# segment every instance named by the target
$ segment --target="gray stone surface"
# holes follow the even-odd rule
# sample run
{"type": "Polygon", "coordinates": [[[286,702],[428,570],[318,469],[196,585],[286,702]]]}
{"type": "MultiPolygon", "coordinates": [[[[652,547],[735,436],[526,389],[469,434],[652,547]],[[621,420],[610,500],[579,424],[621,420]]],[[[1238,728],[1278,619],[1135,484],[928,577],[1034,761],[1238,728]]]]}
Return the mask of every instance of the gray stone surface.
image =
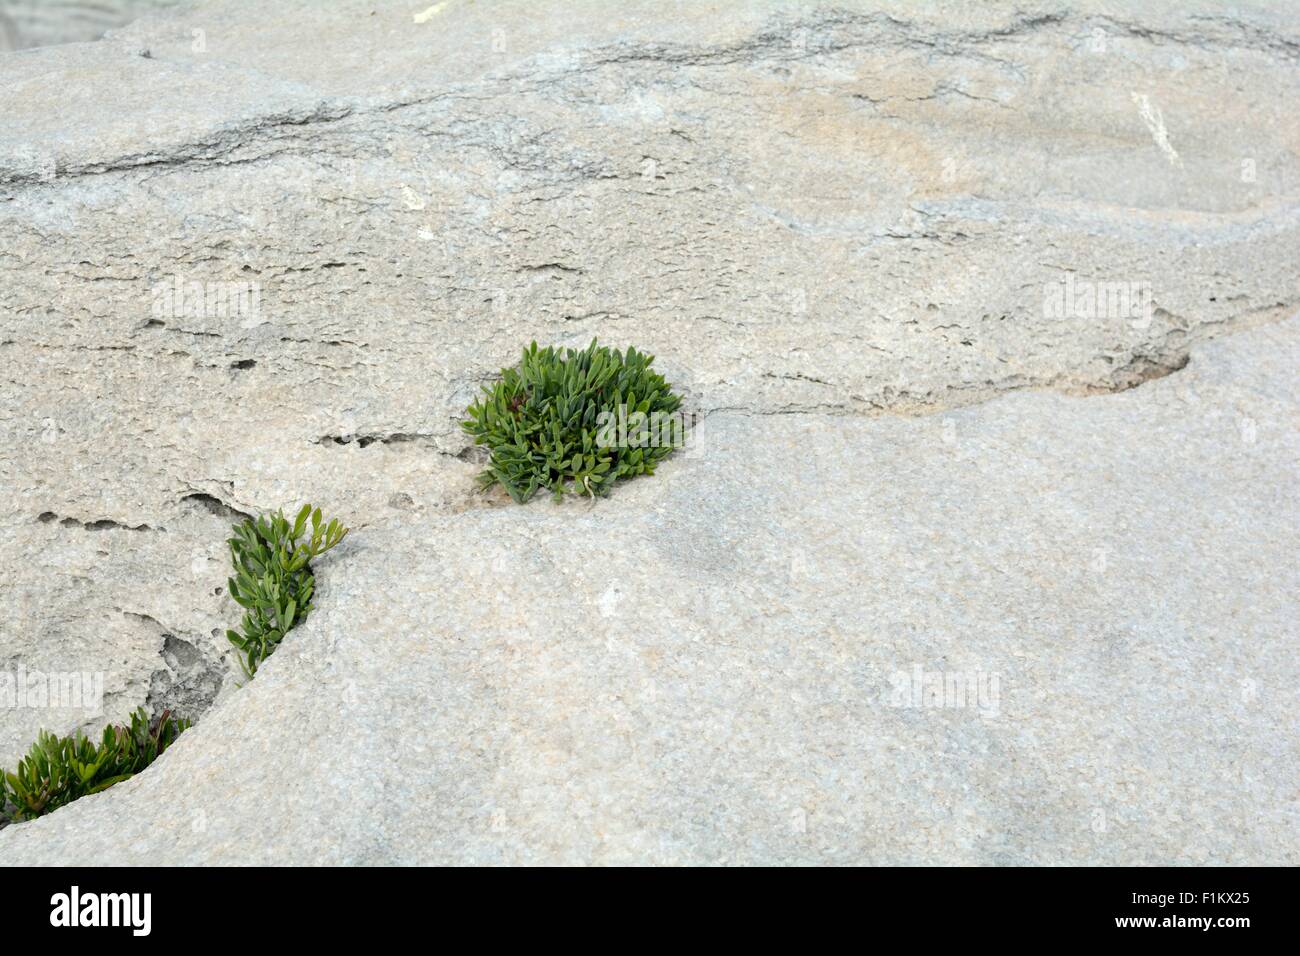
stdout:
{"type": "Polygon", "coordinates": [[[18,862],[470,861],[1297,862],[1295,741],[1296,321],[1300,226],[1299,15],[1290,4],[1016,4],[953,13],[936,4],[467,3],[438,4],[205,2],[149,16],[101,41],[0,56],[0,500],[0,668],[103,673],[103,713],[38,707],[0,711],[0,766],[18,757],[38,729],[94,728],[139,706],[180,706],[203,718],[171,755],[136,781],[0,835],[0,855],[18,862]],[[530,340],[584,344],[591,336],[650,350],[707,422],[701,449],[596,505],[511,507],[472,492],[477,462],[455,421],[480,384],[530,340]],[[356,530],[322,566],[320,610],[243,690],[219,635],[233,620],[222,540],[232,517],[312,499],[356,530]],[[999,681],[998,707],[890,707],[891,680],[911,670],[999,681]],[[1052,314],[1054,289],[1133,290],[1133,307],[1052,314]],[[179,285],[208,293],[202,309],[163,296],[179,285]]]}
{"type": "Polygon", "coordinates": [[[0,52],[50,45],[98,40],[109,30],[126,25],[143,14],[177,4],[181,0],[0,0],[0,52]]]}
{"type": "Polygon", "coordinates": [[[1300,319],[1199,347],[1183,372],[1122,394],[1087,398],[1028,392],[938,417],[912,419],[722,413],[707,420],[702,457],[679,460],[596,506],[481,507],[357,534],[321,565],[321,607],[247,687],[226,699],[143,776],[0,835],[0,850],[11,863],[772,863],[1295,863],[1296,703],[1296,470],[1300,453],[1300,319]],[[997,692],[961,706],[899,706],[892,680],[915,670],[997,677],[997,692]]]}

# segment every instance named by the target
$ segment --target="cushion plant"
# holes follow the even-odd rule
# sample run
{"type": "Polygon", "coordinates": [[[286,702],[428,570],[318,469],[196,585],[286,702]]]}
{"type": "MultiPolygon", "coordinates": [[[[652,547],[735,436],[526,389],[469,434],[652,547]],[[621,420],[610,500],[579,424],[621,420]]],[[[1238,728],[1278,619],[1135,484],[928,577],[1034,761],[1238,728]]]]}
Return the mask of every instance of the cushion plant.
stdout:
{"type": "Polygon", "coordinates": [[[143,770],[167,749],[181,732],[191,726],[189,721],[173,717],[168,710],[151,722],[142,708],[131,714],[130,725],[110,725],[104,728],[100,744],[96,744],[80,733],[72,737],[63,737],[47,732],[39,733],[37,741],[12,773],[0,770],[0,819],[17,822],[46,814],[82,796],[99,792],[143,770]]]}
{"type": "Polygon", "coordinates": [[[483,396],[469,407],[462,427],[490,450],[488,466],[478,479],[485,488],[499,483],[516,502],[526,502],[541,488],[549,489],[558,501],[568,492],[605,496],[617,479],[654,472],[656,465],[670,454],[678,441],[661,441],[647,430],[647,424],[675,417],[682,402],[662,376],[650,369],[654,358],[629,347],[624,354],[593,342],[585,350],[541,348],[534,342],[524,351],[519,365],[501,370],[499,381],[483,388],[483,396]],[[629,438],[625,426],[630,422],[634,434],[629,438]]]}

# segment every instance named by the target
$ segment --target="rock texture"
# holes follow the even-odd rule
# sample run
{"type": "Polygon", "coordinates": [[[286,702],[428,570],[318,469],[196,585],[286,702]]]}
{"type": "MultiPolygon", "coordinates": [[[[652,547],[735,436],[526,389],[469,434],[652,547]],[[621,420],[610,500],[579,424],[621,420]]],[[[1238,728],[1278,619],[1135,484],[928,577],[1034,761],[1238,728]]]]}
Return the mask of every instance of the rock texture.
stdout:
{"type": "Polygon", "coordinates": [[[98,40],[108,30],[126,25],[143,14],[177,4],[181,0],[0,0],[0,52],[49,45],[98,40]]]}
{"type": "Polygon", "coordinates": [[[170,755],[137,780],[0,835],[0,855],[21,862],[1295,862],[1296,400],[1300,242],[1300,17],[1287,5],[1017,4],[961,12],[910,3],[777,4],[446,3],[203,3],[151,16],[98,42],[0,56],[0,416],[0,569],[0,667],[104,672],[104,714],[35,708],[0,711],[0,766],[19,756],[40,726],[91,728],[140,706],[180,705],[203,718],[170,755]],[[650,350],[704,420],[700,448],[596,505],[508,507],[472,492],[478,462],[455,423],[476,388],[530,340],[584,344],[591,336],[650,350]],[[247,688],[240,689],[219,635],[233,620],[222,540],[232,517],[311,499],[357,529],[320,567],[320,609],[247,688]],[[917,672],[978,679],[978,706],[899,706],[896,677],[917,672]]]}
{"type": "Polygon", "coordinates": [[[224,701],[143,776],[0,836],[0,849],[12,863],[1105,863],[1296,863],[1295,609],[1296,468],[1300,461],[1300,319],[1198,348],[1182,373],[1119,395],[1091,398],[1025,393],[935,419],[719,414],[706,425],[706,456],[680,461],[597,506],[481,508],[359,534],[321,564],[322,607],[246,688],[224,701]],[[894,697],[894,674],[922,671],[997,676],[997,691],[970,706],[930,707],[894,697]],[[1251,442],[1241,436],[1244,419],[1260,423],[1251,442]]]}

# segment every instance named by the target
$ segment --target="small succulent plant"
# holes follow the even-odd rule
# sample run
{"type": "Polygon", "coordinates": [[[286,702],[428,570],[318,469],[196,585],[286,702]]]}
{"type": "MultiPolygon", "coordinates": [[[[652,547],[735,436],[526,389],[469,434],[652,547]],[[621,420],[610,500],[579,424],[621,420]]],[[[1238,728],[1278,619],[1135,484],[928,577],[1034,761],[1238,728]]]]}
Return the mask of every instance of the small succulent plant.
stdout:
{"type": "Polygon", "coordinates": [[[108,725],[104,730],[99,745],[79,733],[70,738],[41,731],[37,741],[12,772],[0,770],[0,820],[17,823],[46,814],[80,797],[102,791],[146,768],[171,745],[191,723],[166,711],[151,721],[142,707],[132,714],[129,725],[108,725]]]}
{"type": "Polygon", "coordinates": [[[277,647],[287,632],[306,618],[313,605],[314,578],[308,562],[341,542],[349,531],[335,519],[324,523],[321,511],[308,504],[303,506],[292,523],[280,512],[236,525],[229,541],[235,573],[228,582],[230,596],[245,609],[239,630],[227,630],[227,638],[239,651],[241,665],[250,678],[277,647]]]}
{"type": "Polygon", "coordinates": [[[541,348],[534,342],[524,350],[518,366],[503,369],[499,380],[484,389],[481,398],[469,406],[463,428],[490,451],[488,467],[478,478],[485,489],[499,483],[519,504],[528,501],[541,488],[549,489],[558,502],[567,493],[605,496],[618,479],[651,473],[685,438],[679,411],[682,402],[662,376],[650,369],[654,358],[629,347],[624,354],[593,342],[585,350],[541,348]],[[658,424],[668,422],[669,441],[658,424]]]}

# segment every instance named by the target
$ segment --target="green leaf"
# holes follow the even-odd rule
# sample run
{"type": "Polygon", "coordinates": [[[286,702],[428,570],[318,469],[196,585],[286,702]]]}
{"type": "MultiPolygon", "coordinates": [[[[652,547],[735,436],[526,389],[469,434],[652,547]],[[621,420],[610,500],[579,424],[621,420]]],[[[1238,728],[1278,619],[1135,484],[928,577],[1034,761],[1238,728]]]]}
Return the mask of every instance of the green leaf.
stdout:
{"type": "MultiPolygon", "coordinates": [[[[534,343],[523,350],[519,365],[503,369],[495,383],[480,388],[481,397],[470,404],[460,425],[476,444],[489,448],[489,466],[475,478],[480,487],[501,486],[515,502],[524,502],[546,487],[558,501],[569,487],[582,494],[606,494],[614,480],[645,471],[644,465],[662,460],[674,450],[658,444],[683,431],[685,423],[657,416],[672,416],[682,402],[662,376],[652,370],[653,357],[629,346],[624,354],[601,346],[594,338],[584,350],[540,348],[534,343]],[[626,417],[633,412],[646,416],[643,427],[626,425],[626,417]],[[644,445],[642,457],[622,459],[634,444],[644,445]],[[611,436],[608,426],[622,415],[622,435],[611,436]]],[[[313,537],[313,553],[325,550],[343,538],[328,529],[322,543],[313,537]]]]}
{"type": "Polygon", "coordinates": [[[0,770],[0,814],[15,822],[43,815],[87,794],[98,792],[146,768],[190,723],[170,717],[165,711],[159,720],[157,742],[139,729],[148,727],[148,720],[142,708],[131,715],[129,726],[106,725],[97,745],[81,734],[63,738],[42,730],[37,740],[13,771],[0,770]]]}

